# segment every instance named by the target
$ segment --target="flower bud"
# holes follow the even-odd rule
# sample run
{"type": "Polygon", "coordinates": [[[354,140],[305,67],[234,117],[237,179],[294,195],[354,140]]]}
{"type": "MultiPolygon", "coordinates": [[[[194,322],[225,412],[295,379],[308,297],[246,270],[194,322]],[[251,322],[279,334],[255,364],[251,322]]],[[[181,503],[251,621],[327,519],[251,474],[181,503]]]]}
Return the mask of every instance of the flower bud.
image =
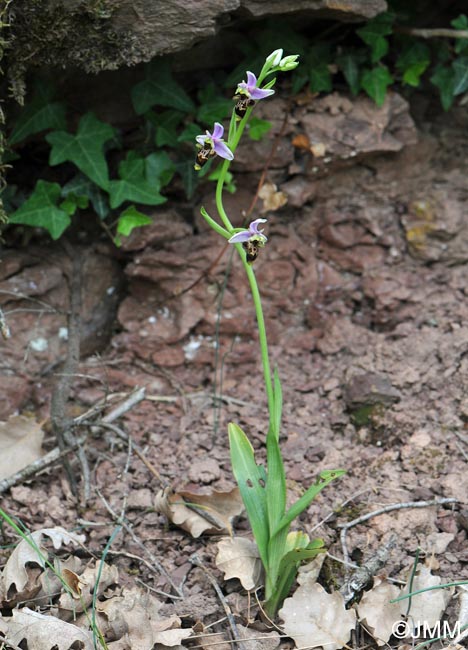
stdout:
{"type": "Polygon", "coordinates": [[[296,68],[299,64],[297,60],[299,56],[300,55],[292,55],[282,58],[281,60],[278,65],[279,65],[279,69],[284,72],[292,70],[296,68]]]}
{"type": "Polygon", "coordinates": [[[266,59],[266,63],[268,63],[271,67],[275,67],[279,65],[283,55],[283,49],[277,49],[269,55],[266,59]]]}

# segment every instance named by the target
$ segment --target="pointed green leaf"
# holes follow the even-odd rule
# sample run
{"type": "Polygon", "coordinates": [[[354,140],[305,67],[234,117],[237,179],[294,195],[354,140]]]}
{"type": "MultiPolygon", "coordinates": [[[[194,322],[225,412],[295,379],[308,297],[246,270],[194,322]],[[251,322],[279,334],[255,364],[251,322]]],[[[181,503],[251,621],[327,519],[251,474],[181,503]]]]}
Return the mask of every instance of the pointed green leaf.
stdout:
{"type": "Polygon", "coordinates": [[[46,229],[54,240],[58,239],[71,223],[70,217],[65,210],[59,208],[57,204],[61,197],[61,189],[59,184],[38,180],[34,190],[30,197],[25,201],[19,209],[9,216],[9,223],[29,225],[35,227],[41,227],[46,229]]]}
{"type": "Polygon", "coordinates": [[[192,101],[183,88],[174,79],[170,70],[170,66],[166,61],[156,60],[147,67],[147,78],[133,87],[131,94],[134,108],[137,114],[142,115],[155,105],[168,107],[177,109],[185,113],[194,112],[195,107],[192,101]]]}
{"type": "Polygon", "coordinates": [[[67,197],[70,193],[81,196],[86,196],[90,201],[97,215],[102,219],[106,218],[110,211],[107,196],[90,180],[80,173],[79,173],[66,184],[62,188],[62,196],[67,197]]]}
{"type": "Polygon", "coordinates": [[[249,122],[248,134],[250,138],[255,141],[260,141],[266,133],[270,131],[272,127],[272,123],[266,120],[261,119],[256,117],[252,117],[249,122]]]}
{"type": "Polygon", "coordinates": [[[282,406],[283,400],[282,389],[277,368],[274,368],[274,382],[273,386],[274,392],[274,407],[273,418],[274,428],[277,439],[279,439],[280,429],[281,431],[282,406]]]}
{"type": "Polygon", "coordinates": [[[327,486],[330,482],[346,473],[344,470],[327,470],[320,473],[319,477],[315,483],[311,486],[308,489],[301,498],[296,501],[288,510],[275,529],[271,533],[272,537],[283,528],[289,526],[295,518],[299,516],[303,511],[307,509],[310,504],[323,488],[327,486]]]}
{"type": "Polygon", "coordinates": [[[129,236],[135,228],[149,225],[153,222],[151,218],[137,210],[135,206],[130,206],[120,214],[117,224],[117,235],[114,240],[117,246],[121,246],[121,239],[119,235],[129,236]]]}
{"type": "Polygon", "coordinates": [[[371,49],[371,59],[372,63],[377,63],[388,51],[389,47],[388,42],[385,36],[392,34],[392,23],[394,19],[393,15],[389,13],[383,13],[371,20],[363,27],[355,31],[357,34],[371,49]]]}
{"type": "Polygon", "coordinates": [[[74,163],[80,170],[100,187],[107,190],[109,182],[108,168],[103,149],[104,144],[114,137],[114,129],[108,124],[101,122],[91,113],[87,113],[80,120],[77,132],[75,135],[62,131],[55,131],[47,135],[46,139],[52,147],[49,162],[52,166],[68,161],[74,163]]]}
{"type": "Polygon", "coordinates": [[[268,521],[266,508],[265,471],[256,464],[253,448],[245,434],[237,424],[230,423],[228,427],[232,467],[248,516],[263,564],[267,567],[268,557],[268,521]]]}
{"type": "Polygon", "coordinates": [[[468,88],[468,56],[461,56],[453,61],[452,67],[454,74],[454,95],[458,95],[465,92],[468,88]]]}
{"type": "Polygon", "coordinates": [[[166,146],[175,147],[178,137],[177,128],[182,121],[184,115],[180,111],[172,110],[169,110],[158,113],[152,111],[148,111],[145,116],[150,123],[155,127],[155,144],[159,147],[166,146]]]}
{"type": "Polygon", "coordinates": [[[24,109],[20,115],[8,140],[10,145],[13,145],[36,133],[50,129],[66,129],[65,106],[60,102],[51,102],[40,98],[35,100],[24,109]]]}
{"type": "Polygon", "coordinates": [[[145,159],[145,172],[147,181],[154,186],[164,187],[171,181],[175,172],[175,165],[169,156],[165,151],[160,151],[148,155],[145,159]]]}
{"type": "Polygon", "coordinates": [[[396,66],[403,74],[403,82],[416,88],[420,82],[420,77],[430,64],[431,58],[430,49],[423,43],[411,41],[403,50],[396,61],[396,66]]]}
{"type": "Polygon", "coordinates": [[[350,51],[346,51],[342,55],[338,56],[336,62],[343,74],[348,84],[353,95],[358,95],[360,88],[360,80],[359,63],[363,62],[360,61],[358,55],[350,51]]]}
{"type": "Polygon", "coordinates": [[[362,74],[361,85],[366,92],[375,102],[379,107],[383,105],[386,95],[387,87],[393,83],[393,79],[386,66],[378,66],[370,70],[367,70],[362,74]]]}
{"type": "Polygon", "coordinates": [[[454,99],[454,74],[452,69],[439,64],[435,69],[430,79],[431,83],[438,88],[441,102],[443,107],[446,112],[451,107],[454,99]]]}
{"type": "MultiPolygon", "coordinates": [[[[176,163],[176,170],[182,179],[182,181],[187,198],[191,198],[198,183],[198,177],[197,173],[194,169],[194,158],[190,158],[188,159],[182,160],[176,163]]],[[[209,171],[210,160],[208,164],[203,167],[202,171],[209,171]]]]}
{"type": "MultiPolygon", "coordinates": [[[[456,29],[461,30],[468,30],[468,18],[465,14],[461,14],[455,19],[451,21],[451,25],[456,29]]],[[[468,39],[464,38],[460,39],[456,39],[455,46],[455,53],[459,54],[464,51],[468,48],[468,39]]]]}
{"type": "Polygon", "coordinates": [[[125,201],[134,201],[138,203],[149,205],[158,205],[168,200],[159,193],[159,184],[152,184],[147,181],[145,175],[145,160],[137,155],[135,151],[129,151],[125,160],[120,163],[119,168],[119,173],[121,180],[116,180],[110,181],[109,185],[110,203],[112,209],[118,207],[125,201]]]}

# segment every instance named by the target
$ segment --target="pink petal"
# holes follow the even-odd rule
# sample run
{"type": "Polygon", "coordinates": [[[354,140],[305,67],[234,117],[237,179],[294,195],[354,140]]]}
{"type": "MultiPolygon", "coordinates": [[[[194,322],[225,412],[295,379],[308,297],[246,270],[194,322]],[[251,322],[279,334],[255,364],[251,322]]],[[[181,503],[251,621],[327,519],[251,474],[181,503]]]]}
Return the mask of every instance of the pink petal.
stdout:
{"type": "Polygon", "coordinates": [[[247,71],[247,84],[248,88],[252,93],[252,90],[256,88],[257,83],[257,79],[254,73],[247,71]]]}
{"type": "Polygon", "coordinates": [[[271,89],[261,89],[255,88],[249,92],[252,99],[257,100],[259,100],[267,97],[273,94],[274,94],[275,91],[271,89]]]}
{"type": "Polygon", "coordinates": [[[220,139],[222,138],[224,132],[224,128],[221,123],[216,122],[214,126],[213,132],[212,136],[213,140],[220,139]]]}
{"type": "Polygon", "coordinates": [[[232,236],[228,241],[228,243],[241,243],[245,242],[249,240],[252,234],[248,231],[242,231],[232,236]]]}
{"type": "Polygon", "coordinates": [[[219,140],[214,140],[214,150],[216,154],[225,159],[229,160],[233,160],[234,155],[229,148],[225,143],[219,140]]]}

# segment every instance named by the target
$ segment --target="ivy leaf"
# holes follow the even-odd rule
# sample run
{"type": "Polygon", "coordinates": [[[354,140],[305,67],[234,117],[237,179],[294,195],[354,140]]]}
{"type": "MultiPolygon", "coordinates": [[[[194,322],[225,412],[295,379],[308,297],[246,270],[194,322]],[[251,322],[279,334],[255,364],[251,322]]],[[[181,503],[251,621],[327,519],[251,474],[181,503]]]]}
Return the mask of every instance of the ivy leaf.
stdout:
{"type": "Polygon", "coordinates": [[[109,183],[108,168],[103,149],[104,144],[114,137],[114,129],[108,124],[101,122],[91,113],[86,113],[80,120],[76,135],[71,134],[64,131],[55,131],[47,135],[46,139],[52,146],[49,163],[52,166],[68,161],[74,163],[82,172],[103,189],[107,190],[109,183]]]}
{"type": "Polygon", "coordinates": [[[222,122],[229,114],[233,108],[233,104],[232,100],[226,98],[220,94],[215,85],[211,83],[198,92],[198,98],[200,105],[198,109],[196,117],[198,121],[207,126],[211,127],[216,122],[222,122]]]}
{"type": "Polygon", "coordinates": [[[185,113],[190,113],[195,111],[195,105],[182,87],[174,79],[171,72],[169,62],[157,60],[147,66],[146,70],[147,78],[133,87],[131,93],[132,100],[135,111],[139,115],[146,113],[152,106],[162,106],[176,109],[185,113]]]}
{"type": "Polygon", "coordinates": [[[431,59],[430,50],[425,44],[418,42],[411,42],[403,50],[396,62],[396,68],[403,72],[403,82],[408,85],[416,87],[420,84],[420,77],[428,67],[431,59]]]}
{"type": "MultiPolygon", "coordinates": [[[[198,175],[194,168],[194,162],[192,157],[185,160],[179,161],[176,165],[176,171],[181,177],[184,188],[187,198],[191,198],[193,194],[198,183],[198,175]]],[[[205,165],[204,170],[206,169],[208,165],[205,165]]]]}
{"type": "Polygon", "coordinates": [[[360,77],[359,64],[362,63],[364,58],[362,54],[363,53],[348,51],[337,57],[336,62],[344,77],[353,95],[356,96],[359,92],[361,87],[360,82],[360,77]]]}
{"type": "Polygon", "coordinates": [[[24,140],[30,135],[50,129],[62,129],[66,128],[65,107],[63,103],[56,101],[52,101],[53,90],[46,86],[37,90],[31,102],[21,113],[17,121],[9,138],[9,144],[13,145],[24,140]]]}
{"type": "Polygon", "coordinates": [[[326,43],[322,43],[312,47],[308,53],[306,61],[309,73],[310,88],[312,92],[330,92],[332,89],[332,80],[330,71],[328,67],[331,61],[330,45],[326,43]]]}
{"type": "Polygon", "coordinates": [[[393,78],[386,66],[379,66],[364,71],[361,82],[361,86],[365,91],[375,102],[379,107],[383,105],[386,95],[387,87],[393,83],[393,78]]]}
{"type": "MultiPolygon", "coordinates": [[[[224,189],[233,195],[236,191],[236,186],[234,180],[233,174],[229,171],[225,175],[224,189]]],[[[208,179],[212,181],[217,181],[219,178],[221,170],[221,165],[219,165],[214,171],[209,174],[208,179]]]]}
{"type": "Polygon", "coordinates": [[[114,239],[114,243],[118,246],[122,244],[120,235],[128,237],[135,228],[152,224],[152,219],[146,215],[138,211],[134,205],[131,205],[120,214],[117,224],[117,235],[114,239]]]}
{"type": "Polygon", "coordinates": [[[71,193],[87,197],[90,201],[94,209],[94,210],[101,220],[105,219],[108,215],[110,211],[109,204],[107,197],[98,187],[98,186],[83,175],[79,173],[74,177],[65,185],[62,188],[62,196],[66,197],[71,193]]]}
{"type": "Polygon", "coordinates": [[[265,134],[269,132],[272,127],[271,122],[256,117],[252,117],[249,123],[249,127],[248,134],[251,139],[255,141],[261,140],[265,134]]]}
{"type": "Polygon", "coordinates": [[[462,56],[452,61],[452,67],[454,74],[453,80],[454,86],[453,91],[454,95],[458,95],[464,92],[468,89],[468,56],[462,56]]]}
{"type": "MultiPolygon", "coordinates": [[[[468,30],[468,18],[465,14],[460,14],[457,18],[451,21],[451,25],[456,29],[461,30],[468,30]]],[[[456,39],[454,50],[458,54],[464,51],[468,46],[468,39],[462,38],[464,39],[456,39]]]]}
{"type": "Polygon", "coordinates": [[[196,137],[204,132],[204,129],[195,123],[191,123],[184,129],[177,139],[178,142],[185,142],[190,141],[194,142],[196,137]]]}
{"type": "Polygon", "coordinates": [[[65,210],[69,216],[74,215],[77,209],[83,209],[87,208],[89,204],[89,200],[87,196],[81,195],[77,195],[73,193],[69,193],[65,199],[61,202],[59,207],[63,210],[65,210]]]}
{"type": "Polygon", "coordinates": [[[169,156],[165,151],[160,151],[149,155],[145,159],[145,168],[146,178],[149,183],[160,188],[166,186],[171,181],[175,171],[175,165],[169,156]]]}
{"type": "Polygon", "coordinates": [[[160,186],[149,183],[145,175],[145,160],[137,155],[135,151],[129,151],[125,160],[120,163],[119,168],[119,175],[122,180],[114,180],[110,181],[109,185],[110,203],[112,209],[118,207],[125,201],[133,201],[148,205],[158,205],[168,200],[159,193],[160,186]]]}
{"type": "Polygon", "coordinates": [[[392,34],[392,25],[394,18],[393,14],[387,12],[377,16],[360,29],[356,30],[357,35],[371,48],[371,63],[377,63],[388,52],[389,46],[386,36],[392,34]]]}
{"type": "Polygon", "coordinates": [[[57,240],[71,223],[70,217],[68,213],[57,205],[61,197],[61,188],[59,184],[40,180],[37,182],[33,192],[30,196],[22,205],[19,209],[9,216],[9,223],[28,225],[34,227],[41,227],[47,230],[53,239],[57,240]]]}
{"type": "Polygon", "coordinates": [[[438,65],[430,79],[431,83],[438,88],[440,97],[441,103],[445,111],[449,110],[452,105],[454,97],[454,74],[452,69],[442,65],[438,65]]]}
{"type": "Polygon", "coordinates": [[[155,142],[158,147],[168,145],[173,147],[177,139],[177,127],[183,119],[183,115],[181,112],[173,110],[169,110],[161,113],[156,113],[152,111],[149,111],[146,116],[150,123],[155,127],[156,131],[155,142]]]}

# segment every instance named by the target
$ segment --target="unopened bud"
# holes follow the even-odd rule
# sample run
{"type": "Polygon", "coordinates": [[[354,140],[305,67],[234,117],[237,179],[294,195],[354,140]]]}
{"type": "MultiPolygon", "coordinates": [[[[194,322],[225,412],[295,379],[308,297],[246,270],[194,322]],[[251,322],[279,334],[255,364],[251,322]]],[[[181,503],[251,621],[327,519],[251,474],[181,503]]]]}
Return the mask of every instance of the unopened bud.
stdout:
{"type": "Polygon", "coordinates": [[[277,49],[269,55],[266,59],[266,63],[270,64],[270,67],[275,67],[279,65],[281,61],[283,54],[283,49],[277,49]]]}
{"type": "Polygon", "coordinates": [[[278,65],[279,65],[279,69],[284,72],[292,70],[296,68],[299,64],[300,63],[296,60],[299,58],[299,55],[292,55],[282,58],[281,60],[278,65]]]}

